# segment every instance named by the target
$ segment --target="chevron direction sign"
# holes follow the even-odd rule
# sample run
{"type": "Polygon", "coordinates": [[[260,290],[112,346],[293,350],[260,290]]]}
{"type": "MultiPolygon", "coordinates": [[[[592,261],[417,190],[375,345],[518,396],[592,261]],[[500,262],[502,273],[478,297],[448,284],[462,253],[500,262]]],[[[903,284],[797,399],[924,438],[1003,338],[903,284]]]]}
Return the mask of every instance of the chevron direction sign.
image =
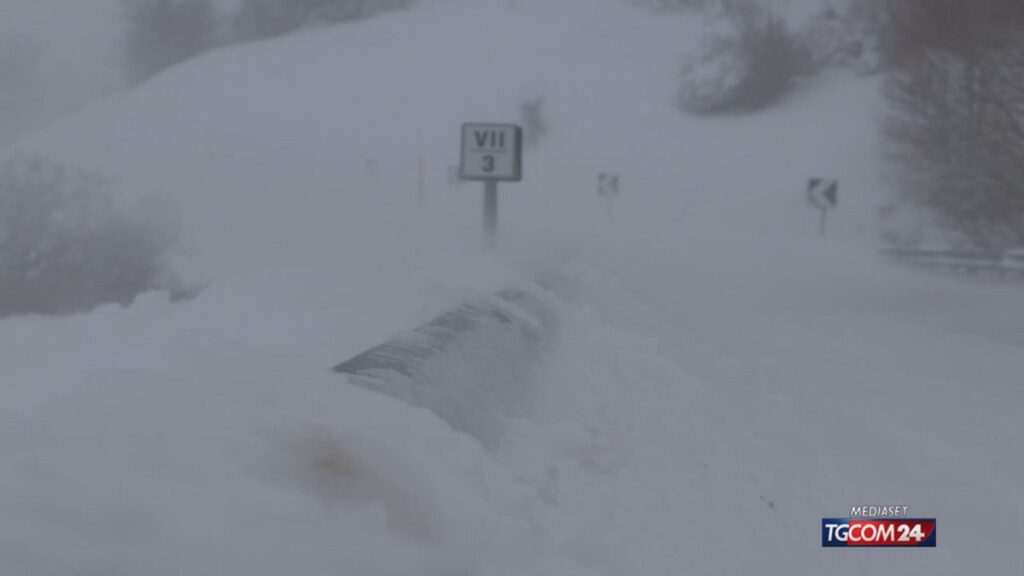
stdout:
{"type": "Polygon", "coordinates": [[[820,214],[819,227],[819,236],[824,237],[826,234],[826,221],[828,211],[837,207],[838,203],[838,190],[839,184],[837,179],[813,178],[809,180],[807,193],[810,204],[819,210],[820,214]]]}
{"type": "Polygon", "coordinates": [[[808,199],[813,206],[821,210],[826,210],[837,207],[838,202],[838,180],[833,179],[811,178],[808,184],[808,199]]]}
{"type": "Polygon", "coordinates": [[[598,176],[598,196],[609,197],[618,196],[620,189],[620,179],[618,173],[600,173],[598,176]]]}

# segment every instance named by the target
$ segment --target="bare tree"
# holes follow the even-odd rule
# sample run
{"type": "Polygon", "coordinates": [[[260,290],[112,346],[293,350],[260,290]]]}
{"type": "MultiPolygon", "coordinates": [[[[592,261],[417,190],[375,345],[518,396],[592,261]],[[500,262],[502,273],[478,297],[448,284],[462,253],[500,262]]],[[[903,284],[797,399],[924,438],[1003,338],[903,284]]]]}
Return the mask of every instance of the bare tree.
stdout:
{"type": "Polygon", "coordinates": [[[884,87],[890,110],[885,129],[894,147],[904,198],[933,212],[944,226],[979,247],[996,249],[1024,243],[1024,5],[1014,0],[893,0],[889,5],[886,51],[890,66],[884,87]]]}

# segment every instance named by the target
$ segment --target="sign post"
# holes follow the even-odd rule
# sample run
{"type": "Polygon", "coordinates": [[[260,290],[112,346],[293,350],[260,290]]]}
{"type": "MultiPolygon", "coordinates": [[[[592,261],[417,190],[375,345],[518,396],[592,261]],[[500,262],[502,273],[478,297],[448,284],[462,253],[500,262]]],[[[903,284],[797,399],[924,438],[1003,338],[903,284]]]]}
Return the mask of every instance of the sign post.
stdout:
{"type": "Polygon", "coordinates": [[[462,125],[460,171],[461,179],[481,181],[485,184],[483,232],[485,249],[493,249],[497,243],[498,211],[498,183],[502,181],[517,182],[522,180],[522,130],[518,125],[505,124],[467,123],[462,125]]]}
{"type": "Polygon", "coordinates": [[[812,206],[816,208],[820,211],[819,231],[819,236],[825,237],[826,233],[826,222],[828,210],[836,208],[838,203],[838,180],[833,179],[811,178],[808,184],[808,199],[812,206]]]}
{"type": "Polygon", "coordinates": [[[484,211],[484,243],[485,249],[490,250],[496,247],[497,243],[498,202],[498,188],[497,181],[485,181],[484,211]]]}

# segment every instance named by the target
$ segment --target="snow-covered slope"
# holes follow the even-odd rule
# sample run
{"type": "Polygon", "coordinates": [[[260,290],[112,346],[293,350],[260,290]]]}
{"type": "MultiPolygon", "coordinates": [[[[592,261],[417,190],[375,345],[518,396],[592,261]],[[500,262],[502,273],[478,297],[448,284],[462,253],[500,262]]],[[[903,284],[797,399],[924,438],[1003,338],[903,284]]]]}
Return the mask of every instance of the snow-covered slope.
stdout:
{"type": "Polygon", "coordinates": [[[172,305],[152,294],[132,306],[61,319],[17,318],[0,321],[0,454],[0,566],[3,572],[35,574],[708,574],[1013,573],[1022,567],[1012,545],[1024,531],[1024,466],[1014,450],[1024,439],[1022,296],[1018,287],[957,284],[895,271],[873,260],[872,213],[884,189],[874,127],[876,81],[838,73],[809,81],[777,108],[760,115],[700,119],[673,109],[679,61],[695,40],[700,21],[684,14],[655,17],[612,0],[437,2],[370,20],[218,52],[168,71],[132,93],[103,104],[18,146],[118,177],[125,195],[165,194],[181,203],[188,231],[182,257],[213,282],[196,301],[172,305]],[[538,292],[540,276],[562,318],[558,344],[547,351],[532,414],[511,424],[498,448],[489,451],[426,411],[347,385],[329,367],[464,300],[515,284],[538,292]],[[476,185],[451,188],[445,174],[457,157],[458,125],[467,120],[516,120],[520,102],[543,96],[551,132],[526,157],[526,182],[502,187],[502,250],[486,257],[479,253],[480,195],[476,185]],[[819,548],[819,519],[873,503],[907,504],[915,514],[940,518],[939,550],[832,554],[819,548]],[[816,216],[805,204],[803,185],[812,176],[840,177],[842,198],[827,241],[816,238],[816,216]],[[624,190],[610,219],[594,188],[598,171],[620,171],[624,190]],[[424,195],[418,199],[418,159],[426,167],[424,195]]]}

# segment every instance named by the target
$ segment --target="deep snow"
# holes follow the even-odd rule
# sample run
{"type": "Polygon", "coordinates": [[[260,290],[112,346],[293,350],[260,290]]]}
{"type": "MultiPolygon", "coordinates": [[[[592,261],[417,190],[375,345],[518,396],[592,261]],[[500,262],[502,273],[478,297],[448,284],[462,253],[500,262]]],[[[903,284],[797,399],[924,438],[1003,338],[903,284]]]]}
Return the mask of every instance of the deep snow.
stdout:
{"type": "Polygon", "coordinates": [[[1024,298],[1018,285],[958,282],[894,269],[874,259],[874,209],[885,193],[875,80],[837,72],[806,82],[778,107],[763,114],[716,118],[689,118],[672,108],[678,67],[701,25],[688,15],[654,17],[610,0],[440,2],[362,22],[218,52],[174,69],[18,146],[118,176],[126,195],[160,193],[180,201],[189,230],[181,260],[213,282],[195,301],[171,305],[160,295],[70,318],[16,318],[0,321],[0,455],[0,568],[11,574],[707,574],[1024,573],[1016,543],[1024,533],[1024,466],[1018,448],[1024,440],[1024,298]],[[348,385],[328,368],[463,301],[513,285],[541,293],[559,313],[559,333],[538,369],[532,413],[511,423],[490,451],[428,411],[348,385]],[[458,124],[466,120],[515,120],[520,101],[543,95],[551,134],[527,155],[525,183],[502,188],[502,250],[493,256],[479,253],[479,186],[449,187],[444,174],[457,157],[458,124]],[[819,519],[874,503],[907,504],[914,514],[940,519],[936,550],[821,550],[819,519]],[[825,242],[816,238],[816,214],[805,205],[802,186],[811,175],[841,179],[841,202],[825,242]],[[610,219],[595,192],[597,172],[620,171],[624,190],[610,219]],[[421,156],[428,167],[426,195],[417,201],[416,164],[421,156]]]}

